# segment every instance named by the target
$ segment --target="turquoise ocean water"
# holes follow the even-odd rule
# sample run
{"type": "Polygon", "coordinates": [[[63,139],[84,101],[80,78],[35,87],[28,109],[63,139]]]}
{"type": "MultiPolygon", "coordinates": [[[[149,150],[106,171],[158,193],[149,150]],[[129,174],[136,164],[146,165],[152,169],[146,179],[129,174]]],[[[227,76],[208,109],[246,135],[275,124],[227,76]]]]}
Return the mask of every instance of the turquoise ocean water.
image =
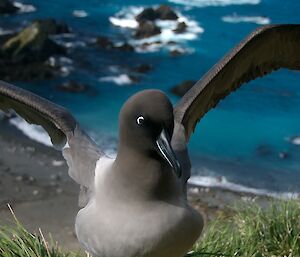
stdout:
{"type": "MultiPolygon", "coordinates": [[[[33,5],[36,11],[0,18],[0,29],[5,30],[14,30],[37,18],[52,17],[66,22],[72,29],[72,36],[56,39],[69,47],[68,59],[63,60],[66,66],[65,76],[50,80],[30,83],[18,82],[16,83],[68,108],[80,122],[85,129],[90,132],[97,141],[107,149],[115,149],[117,142],[118,124],[118,112],[124,101],[135,92],[148,88],[158,88],[166,92],[174,104],[179,99],[170,93],[170,88],[183,80],[190,79],[197,80],[217,61],[229,50],[260,24],[275,23],[300,23],[300,0],[178,0],[162,1],[156,0],[126,1],[88,0],[84,1],[70,0],[55,0],[49,1],[25,0],[21,3],[33,5]],[[159,40],[166,41],[176,41],[180,47],[186,49],[187,54],[174,58],[169,56],[169,46],[130,53],[115,51],[106,51],[89,45],[98,35],[110,36],[115,42],[130,40],[132,31],[128,26],[133,22],[132,17],[141,7],[156,6],[163,3],[170,4],[191,25],[191,31],[180,38],[169,33],[171,24],[163,24],[165,29],[159,40]],[[75,94],[57,91],[56,86],[69,78],[90,85],[92,93],[75,94]],[[142,76],[140,82],[131,84],[128,77],[128,66],[133,67],[142,63],[153,64],[153,70],[142,76]],[[115,26],[119,22],[125,26],[115,26]]],[[[300,121],[299,117],[300,107],[300,73],[282,70],[249,83],[220,103],[217,108],[209,112],[197,127],[189,146],[193,165],[193,182],[204,185],[226,187],[235,190],[255,191],[260,193],[273,192],[300,192],[300,146],[291,143],[289,139],[300,134],[300,121]],[[283,159],[279,156],[283,153],[287,156],[283,159]]],[[[140,42],[132,42],[138,46],[140,42]]]]}

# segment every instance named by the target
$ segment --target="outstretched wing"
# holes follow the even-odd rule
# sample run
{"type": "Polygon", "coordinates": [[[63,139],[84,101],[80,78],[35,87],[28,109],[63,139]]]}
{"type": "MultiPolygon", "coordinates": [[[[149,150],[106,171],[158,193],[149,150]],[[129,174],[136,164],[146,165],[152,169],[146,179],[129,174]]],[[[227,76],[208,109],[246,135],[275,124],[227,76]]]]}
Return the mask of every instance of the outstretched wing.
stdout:
{"type": "Polygon", "coordinates": [[[286,68],[296,70],[300,70],[300,25],[274,25],[261,27],[256,30],[234,48],[222,59],[215,65],[186,93],[176,106],[174,111],[175,121],[184,126],[185,130],[186,141],[188,141],[197,123],[208,111],[216,106],[219,101],[237,89],[244,83],[267,74],[280,68],[286,68]]]}
{"type": "Polygon", "coordinates": [[[0,110],[6,111],[13,110],[20,116],[25,119],[28,123],[32,124],[41,125],[48,133],[54,146],[61,149],[68,143],[68,147],[63,149],[63,154],[69,166],[69,174],[76,182],[82,186],[80,201],[81,206],[85,205],[88,195],[93,188],[96,163],[102,155],[102,153],[94,142],[80,127],[78,123],[70,113],[64,108],[53,103],[30,92],[2,81],[0,81],[0,110]]]}

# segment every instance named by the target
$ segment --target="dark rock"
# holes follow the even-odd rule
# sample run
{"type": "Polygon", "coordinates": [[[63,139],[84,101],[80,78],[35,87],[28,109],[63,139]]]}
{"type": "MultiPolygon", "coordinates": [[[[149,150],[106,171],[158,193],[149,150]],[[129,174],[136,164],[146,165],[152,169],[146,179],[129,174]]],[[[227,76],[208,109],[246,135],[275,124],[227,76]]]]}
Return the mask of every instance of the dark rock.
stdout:
{"type": "Polygon", "coordinates": [[[59,22],[51,18],[47,19],[41,19],[34,21],[36,22],[40,25],[42,30],[49,35],[62,34],[66,34],[71,32],[71,31],[67,24],[63,22],[59,22]]]}
{"type": "Polygon", "coordinates": [[[132,82],[133,83],[139,83],[140,81],[140,77],[133,75],[128,75],[128,76],[132,82]]]}
{"type": "Polygon", "coordinates": [[[170,56],[172,57],[176,57],[180,56],[184,54],[184,51],[177,49],[173,49],[175,50],[171,50],[169,53],[170,56]]]}
{"type": "Polygon", "coordinates": [[[177,14],[175,12],[170,6],[166,5],[160,5],[155,11],[155,12],[157,15],[158,19],[165,20],[177,20],[178,18],[177,14]]]}
{"type": "Polygon", "coordinates": [[[149,8],[145,8],[142,12],[138,14],[135,18],[138,22],[153,21],[157,19],[166,20],[177,20],[178,18],[177,14],[175,12],[170,6],[166,5],[161,5],[156,9],[154,9],[150,7],[149,8]]]}
{"type": "Polygon", "coordinates": [[[108,37],[102,36],[98,36],[96,40],[96,45],[104,49],[109,50],[113,49],[130,52],[134,51],[134,47],[128,43],[126,42],[119,45],[115,45],[108,37]]]}
{"type": "Polygon", "coordinates": [[[107,49],[112,49],[114,46],[113,42],[108,38],[104,36],[98,36],[96,40],[96,44],[102,48],[107,49]]]}
{"type": "Polygon", "coordinates": [[[138,22],[149,21],[153,21],[158,18],[156,11],[152,8],[151,7],[149,8],[145,8],[142,12],[138,14],[135,18],[138,22]]]}
{"type": "Polygon", "coordinates": [[[133,52],[135,50],[133,46],[126,42],[118,46],[114,46],[114,50],[115,49],[127,52],[133,52]]]}
{"type": "Polygon", "coordinates": [[[176,33],[184,33],[186,31],[187,27],[186,23],[185,22],[182,22],[178,23],[178,24],[175,30],[173,31],[176,33]]]}
{"type": "Polygon", "coordinates": [[[264,144],[257,146],[256,151],[256,155],[260,156],[261,157],[265,157],[272,156],[274,153],[274,151],[271,145],[267,144],[264,144]]]}
{"type": "Polygon", "coordinates": [[[6,41],[1,48],[1,52],[0,57],[5,59],[12,63],[24,63],[22,64],[37,62],[43,62],[51,56],[59,54],[65,54],[66,52],[64,48],[53,41],[49,37],[49,32],[41,22],[35,22],[24,29],[15,36],[6,41]]]}
{"type": "Polygon", "coordinates": [[[14,5],[10,0],[0,0],[0,15],[3,14],[13,14],[17,12],[20,9],[15,6],[14,5]]]}
{"type": "Polygon", "coordinates": [[[153,23],[154,22],[149,21],[145,21],[140,23],[138,28],[135,33],[134,36],[136,39],[140,39],[145,38],[152,37],[152,36],[160,34],[161,32],[160,28],[153,23]]]}
{"type": "Polygon", "coordinates": [[[80,93],[84,92],[88,90],[88,86],[84,84],[74,81],[68,81],[56,87],[60,90],[73,93],[80,93]]]}
{"type": "Polygon", "coordinates": [[[189,90],[193,87],[196,82],[197,81],[191,80],[186,80],[177,85],[172,88],[171,87],[171,92],[176,95],[181,97],[189,90]]]}
{"type": "Polygon", "coordinates": [[[60,72],[58,68],[54,68],[50,66],[40,62],[36,62],[25,65],[21,63],[12,63],[4,61],[0,59],[0,66],[2,67],[0,70],[0,76],[2,80],[9,81],[32,81],[50,79],[60,74],[60,72]]]}
{"type": "Polygon", "coordinates": [[[146,73],[153,69],[153,66],[150,64],[142,64],[140,65],[139,65],[133,68],[132,71],[139,73],[146,73]]]}
{"type": "Polygon", "coordinates": [[[1,42],[0,51],[0,66],[2,67],[0,70],[0,76],[2,80],[13,81],[20,80],[24,81],[41,80],[52,78],[60,73],[60,67],[54,67],[46,61],[53,55],[62,55],[66,53],[66,49],[59,45],[49,38],[49,34],[64,32],[67,31],[61,27],[54,27],[55,23],[50,20],[42,21],[37,21],[28,26],[16,34],[11,35],[1,42]]]}
{"type": "Polygon", "coordinates": [[[289,152],[283,151],[281,152],[280,152],[278,156],[279,156],[280,159],[286,159],[290,157],[288,153],[289,152]]]}

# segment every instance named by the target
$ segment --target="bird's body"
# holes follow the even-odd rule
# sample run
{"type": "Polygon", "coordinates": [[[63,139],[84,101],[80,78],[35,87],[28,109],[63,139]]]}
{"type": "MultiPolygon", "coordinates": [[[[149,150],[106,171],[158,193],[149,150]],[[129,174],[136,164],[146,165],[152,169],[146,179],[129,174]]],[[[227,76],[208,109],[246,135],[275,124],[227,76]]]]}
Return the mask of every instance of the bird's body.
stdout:
{"type": "MultiPolygon", "coordinates": [[[[126,256],[131,257],[135,256],[160,257],[182,257],[187,250],[191,248],[193,243],[198,237],[202,229],[203,223],[202,218],[199,213],[189,206],[184,198],[182,193],[178,192],[176,196],[172,195],[164,199],[158,199],[154,196],[150,197],[143,195],[136,195],[136,189],[126,183],[122,186],[116,187],[120,190],[115,191],[115,187],[109,188],[107,180],[113,179],[113,161],[101,160],[97,164],[96,175],[96,184],[95,197],[82,209],[79,212],[76,219],[76,232],[79,240],[94,257],[115,257],[126,256]]],[[[176,184],[180,181],[174,181],[176,184]]]]}
{"type": "Polygon", "coordinates": [[[96,166],[94,195],[86,206],[79,211],[76,220],[76,233],[79,240],[94,257],[117,257],[122,256],[131,257],[135,256],[144,257],[182,257],[187,250],[191,248],[203,228],[202,216],[187,203],[184,186],[180,178],[174,175],[168,164],[150,156],[146,156],[126,149],[126,158],[122,158],[123,150],[119,151],[116,159],[111,159],[104,156],[99,159],[96,166]]]}
{"type": "Polygon", "coordinates": [[[25,90],[13,86],[4,82],[0,82],[0,109],[6,111],[12,109],[28,122],[40,125],[47,131],[54,145],[62,147],[68,142],[68,146],[62,150],[69,167],[69,174],[81,187],[79,203],[82,208],[78,213],[75,224],[77,237],[87,251],[95,257],[181,257],[190,250],[202,231],[203,223],[201,215],[187,203],[187,182],[192,172],[187,147],[187,143],[198,121],[222,99],[248,81],[281,68],[300,70],[300,25],[291,25],[275,25],[262,27],[253,32],[222,59],[189,90],[174,108],[165,94],[157,90],[144,90],[129,98],[122,108],[119,121],[119,143],[116,160],[108,159],[95,143],[80,127],[78,123],[67,110],[25,90]]]}

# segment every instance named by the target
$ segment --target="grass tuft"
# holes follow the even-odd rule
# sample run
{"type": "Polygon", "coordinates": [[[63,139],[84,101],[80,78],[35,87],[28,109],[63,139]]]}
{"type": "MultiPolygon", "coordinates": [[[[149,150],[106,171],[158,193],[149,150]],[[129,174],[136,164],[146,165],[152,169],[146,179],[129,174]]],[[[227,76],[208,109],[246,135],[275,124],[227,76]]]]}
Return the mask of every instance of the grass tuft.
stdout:
{"type": "MultiPolygon", "coordinates": [[[[224,257],[233,257],[237,256],[242,257],[300,257],[300,200],[290,200],[288,201],[275,201],[271,203],[269,207],[264,209],[254,203],[240,205],[234,209],[234,215],[230,217],[221,216],[215,221],[209,224],[200,240],[192,252],[191,252],[184,257],[209,257],[213,256],[224,257]]],[[[68,257],[79,256],[72,253],[63,253],[57,245],[53,243],[47,243],[41,231],[37,234],[32,234],[28,232],[18,220],[14,216],[16,223],[15,228],[4,226],[0,227],[0,257],[68,257]]]]}
{"type": "Polygon", "coordinates": [[[52,241],[50,244],[46,241],[44,236],[41,230],[39,230],[39,234],[33,234],[27,231],[21,223],[19,222],[9,204],[8,206],[14,218],[16,224],[13,228],[8,226],[0,226],[0,256],[3,257],[70,257],[76,255],[69,253],[63,253],[60,249],[57,244],[52,241]]]}
{"type": "Polygon", "coordinates": [[[193,255],[188,255],[197,257],[204,256],[221,256],[262,257],[300,257],[300,200],[294,200],[284,201],[274,200],[269,207],[264,209],[254,203],[242,204],[234,209],[235,213],[232,217],[220,217],[209,225],[204,234],[195,248],[193,255]]]}

